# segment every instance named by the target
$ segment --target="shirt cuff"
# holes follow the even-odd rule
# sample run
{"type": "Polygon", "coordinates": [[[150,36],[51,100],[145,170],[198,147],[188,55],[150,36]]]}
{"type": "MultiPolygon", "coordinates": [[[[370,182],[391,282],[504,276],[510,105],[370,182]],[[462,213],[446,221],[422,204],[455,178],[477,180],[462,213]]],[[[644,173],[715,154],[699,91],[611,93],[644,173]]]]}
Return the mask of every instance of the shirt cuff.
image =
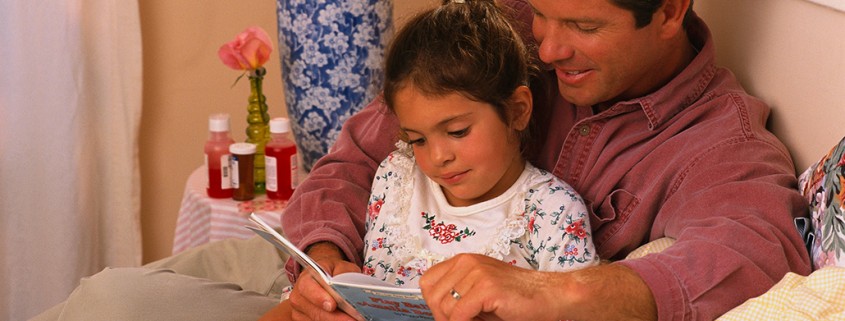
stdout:
{"type": "Polygon", "coordinates": [[[683,289],[680,279],[669,269],[659,262],[645,258],[637,258],[639,259],[624,260],[615,263],[621,264],[635,271],[650,289],[657,308],[658,320],[687,320],[691,313],[687,304],[690,300],[687,294],[683,289]]]}
{"type": "MultiPolygon", "coordinates": [[[[345,257],[359,266],[363,264],[360,260],[360,255],[355,255],[354,247],[350,241],[344,237],[342,237],[340,232],[330,229],[320,229],[314,231],[307,237],[300,241],[297,246],[304,251],[308,247],[316,243],[325,242],[331,243],[337,246],[345,257]]],[[[285,265],[286,273],[288,278],[293,285],[302,271],[302,266],[295,261],[292,257],[289,257],[285,265]]]]}

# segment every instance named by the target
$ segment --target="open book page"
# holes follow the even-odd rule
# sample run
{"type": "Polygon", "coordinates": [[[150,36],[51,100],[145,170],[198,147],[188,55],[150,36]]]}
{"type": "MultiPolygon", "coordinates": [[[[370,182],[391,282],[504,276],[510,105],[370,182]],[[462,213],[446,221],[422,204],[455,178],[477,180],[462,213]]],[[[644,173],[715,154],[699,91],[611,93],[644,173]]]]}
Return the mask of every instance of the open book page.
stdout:
{"type": "Polygon", "coordinates": [[[419,288],[402,288],[361,273],[344,273],[332,277],[325,271],[312,259],[253,213],[250,218],[258,227],[245,226],[286,253],[304,267],[311,267],[317,274],[315,278],[335,299],[339,308],[358,320],[434,320],[419,288]]]}
{"type": "Polygon", "coordinates": [[[306,254],[300,250],[291,242],[277,232],[268,224],[254,213],[250,215],[250,220],[259,227],[245,226],[274,245],[278,249],[289,255],[296,261],[304,267],[310,267],[318,275],[314,278],[335,300],[339,308],[357,320],[366,320],[338,293],[331,287],[331,276],[306,254]]]}

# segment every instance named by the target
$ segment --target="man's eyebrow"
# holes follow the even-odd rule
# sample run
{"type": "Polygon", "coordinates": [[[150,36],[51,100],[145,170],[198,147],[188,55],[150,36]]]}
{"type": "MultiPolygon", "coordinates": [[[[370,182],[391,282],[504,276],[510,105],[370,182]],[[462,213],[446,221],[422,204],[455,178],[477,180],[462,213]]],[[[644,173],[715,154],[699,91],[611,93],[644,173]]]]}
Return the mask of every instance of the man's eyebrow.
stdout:
{"type": "MultiPolygon", "coordinates": [[[[561,23],[582,23],[601,24],[605,21],[585,17],[580,18],[555,18],[551,20],[561,23]]],[[[528,1],[526,1],[531,9],[533,14],[548,19],[545,15],[538,10],[528,1]]]]}

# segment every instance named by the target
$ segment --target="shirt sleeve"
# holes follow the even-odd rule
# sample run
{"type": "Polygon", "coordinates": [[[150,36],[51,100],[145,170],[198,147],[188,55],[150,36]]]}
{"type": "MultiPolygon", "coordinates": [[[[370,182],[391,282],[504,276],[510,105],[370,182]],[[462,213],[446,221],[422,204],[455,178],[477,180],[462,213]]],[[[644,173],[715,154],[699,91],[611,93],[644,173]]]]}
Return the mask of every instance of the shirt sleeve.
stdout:
{"type": "Polygon", "coordinates": [[[767,141],[750,137],[745,140],[724,141],[691,160],[672,185],[674,189],[659,212],[652,228],[651,239],[667,236],[676,239],[676,243],[660,253],[618,262],[635,270],[650,288],[657,304],[659,320],[712,320],[751,297],[756,297],[764,293],[790,270],[806,276],[810,271],[808,258],[803,250],[803,243],[790,218],[806,214],[806,205],[795,189],[796,181],[789,156],[767,141]]]}
{"type": "Polygon", "coordinates": [[[598,259],[592,237],[587,209],[581,197],[568,185],[549,174],[547,180],[528,191],[526,217],[528,221],[527,232],[529,236],[526,246],[533,257],[528,261],[536,263],[535,268],[542,271],[567,271],[598,264],[598,259]]]}
{"type": "MultiPolygon", "coordinates": [[[[303,249],[317,242],[329,242],[338,246],[348,260],[360,266],[362,262],[367,204],[373,177],[379,164],[394,148],[393,144],[398,139],[398,123],[393,115],[382,102],[382,97],[377,97],[374,101],[346,121],[337,139],[328,154],[318,160],[308,175],[296,189],[281,217],[282,229],[292,242],[303,249]]],[[[290,259],[286,266],[289,278],[294,282],[300,267],[290,259]]]]}

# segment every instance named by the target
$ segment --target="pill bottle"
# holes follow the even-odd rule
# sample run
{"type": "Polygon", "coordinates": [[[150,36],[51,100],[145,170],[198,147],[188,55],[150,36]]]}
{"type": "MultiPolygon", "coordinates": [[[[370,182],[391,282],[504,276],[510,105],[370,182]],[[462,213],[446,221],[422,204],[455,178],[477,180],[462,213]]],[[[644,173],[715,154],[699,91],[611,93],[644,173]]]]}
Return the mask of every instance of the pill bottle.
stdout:
{"type": "Polygon", "coordinates": [[[213,114],[209,116],[209,137],[204,146],[204,161],[206,169],[206,187],[207,195],[212,198],[232,198],[232,191],[229,161],[230,157],[229,146],[235,142],[230,136],[230,118],[228,114],[213,114]]]}
{"type": "Polygon", "coordinates": [[[244,201],[253,199],[255,195],[255,183],[254,174],[255,160],[256,144],[246,143],[236,143],[230,145],[229,150],[231,154],[230,162],[233,193],[232,199],[239,201],[244,201]]]}
{"type": "Polygon", "coordinates": [[[271,139],[265,146],[265,153],[266,193],[268,198],[276,200],[288,200],[292,194],[298,183],[298,171],[297,148],[294,142],[290,137],[290,122],[288,118],[278,117],[270,120],[270,127],[271,139]]]}

